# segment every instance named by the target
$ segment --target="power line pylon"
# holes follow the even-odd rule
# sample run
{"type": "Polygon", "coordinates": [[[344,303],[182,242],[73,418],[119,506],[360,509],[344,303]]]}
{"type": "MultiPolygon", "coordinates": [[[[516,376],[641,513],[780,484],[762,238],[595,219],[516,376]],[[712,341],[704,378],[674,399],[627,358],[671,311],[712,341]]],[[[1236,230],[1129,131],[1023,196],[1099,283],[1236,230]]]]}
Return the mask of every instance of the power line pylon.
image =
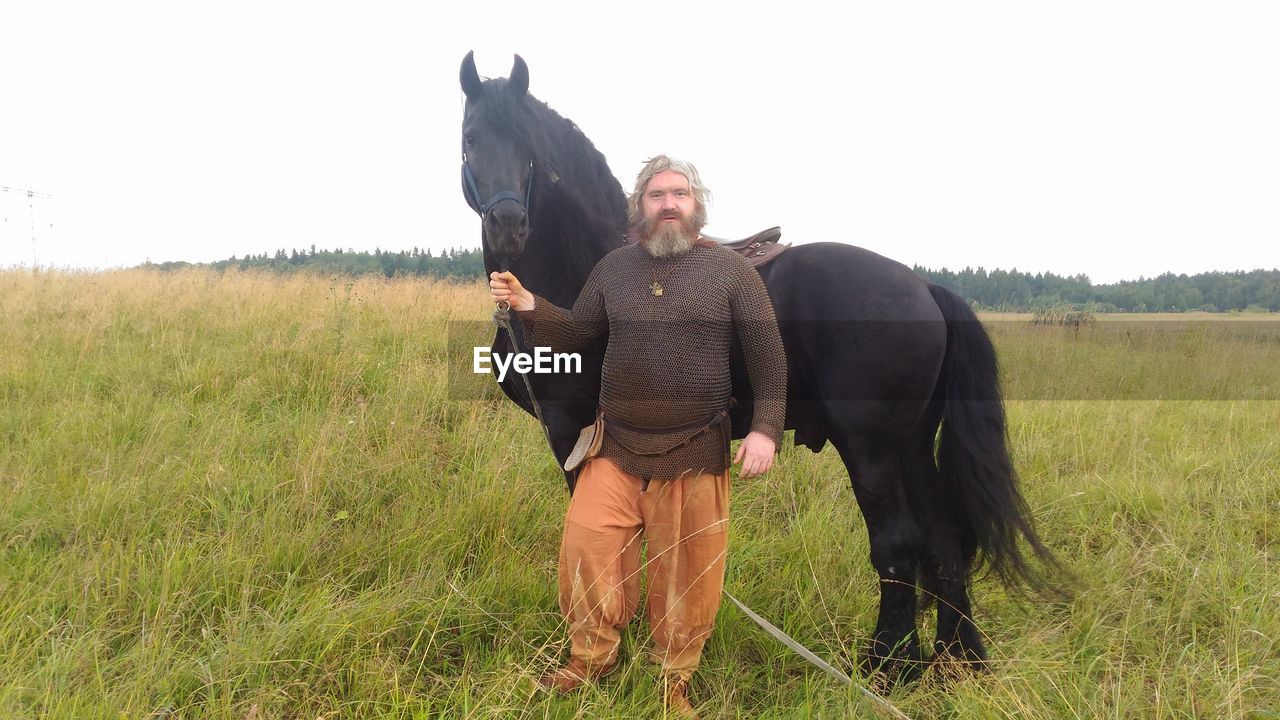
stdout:
{"type": "Polygon", "coordinates": [[[30,224],[33,260],[32,270],[34,273],[38,265],[38,261],[36,237],[36,233],[34,219],[34,199],[44,199],[48,200],[53,199],[51,195],[26,188],[13,188],[6,186],[0,186],[0,191],[13,194],[24,195],[28,200],[29,220],[30,224]]]}

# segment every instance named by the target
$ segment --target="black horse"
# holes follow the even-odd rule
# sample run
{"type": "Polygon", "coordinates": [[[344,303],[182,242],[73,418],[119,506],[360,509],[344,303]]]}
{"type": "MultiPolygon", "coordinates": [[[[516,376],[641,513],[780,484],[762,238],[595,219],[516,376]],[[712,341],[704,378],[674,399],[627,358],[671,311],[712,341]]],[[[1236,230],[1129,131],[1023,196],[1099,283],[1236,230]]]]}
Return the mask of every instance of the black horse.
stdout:
{"type": "MultiPolygon", "coordinates": [[[[983,561],[1010,586],[1049,587],[1045,575],[1020,547],[1023,542],[1040,561],[1055,562],[1036,534],[1006,447],[1006,424],[994,349],[983,327],[960,297],[924,281],[905,266],[863,249],[840,243],[813,243],[794,247],[760,270],[778,319],[789,365],[787,429],[794,429],[795,442],[817,452],[830,440],[844,461],[868,529],[871,560],[881,580],[879,617],[861,667],[905,679],[915,676],[922,666],[916,623],[918,587],[928,602],[936,599],[938,616],[933,658],[982,665],[987,654],[971,617],[967,583],[983,561]]],[[[626,241],[626,200],[604,157],[574,124],[528,94],[529,69],[518,55],[509,78],[480,80],[470,52],[461,66],[461,84],[466,97],[463,125],[463,194],[481,217],[486,271],[511,269],[527,287],[561,307],[571,307],[595,262],[626,241]]],[[[556,460],[563,462],[597,408],[603,341],[583,351],[582,375],[528,375],[542,408],[556,460]]],[[[734,353],[735,438],[745,436],[751,415],[751,393],[740,354],[734,353]]],[[[501,383],[505,393],[527,411],[533,412],[523,381],[512,373],[501,383]]],[[[507,333],[498,331],[493,352],[512,352],[507,333]]]]}

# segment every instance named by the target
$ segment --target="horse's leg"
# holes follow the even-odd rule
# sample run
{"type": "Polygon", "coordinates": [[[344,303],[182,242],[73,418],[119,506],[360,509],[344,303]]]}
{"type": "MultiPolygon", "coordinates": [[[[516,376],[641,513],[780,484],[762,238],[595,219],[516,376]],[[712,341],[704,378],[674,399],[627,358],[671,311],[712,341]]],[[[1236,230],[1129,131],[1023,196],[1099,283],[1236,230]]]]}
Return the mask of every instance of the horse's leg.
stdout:
{"type": "MultiPolygon", "coordinates": [[[[944,661],[961,661],[979,670],[988,656],[973,619],[967,584],[972,558],[965,558],[954,541],[957,526],[953,518],[940,521],[941,538],[930,537],[929,543],[943,549],[925,561],[929,564],[924,587],[935,597],[937,604],[937,630],[931,662],[944,661]]],[[[942,518],[951,514],[943,509],[942,518]]]]}
{"type": "MultiPolygon", "coordinates": [[[[594,395],[581,396],[576,403],[547,402],[547,398],[559,398],[570,394],[563,389],[535,377],[531,382],[535,395],[539,400],[539,405],[550,449],[558,466],[562,468],[577,441],[581,428],[591,423],[595,410],[594,395]]],[[[533,405],[529,398],[529,389],[518,374],[510,373],[500,385],[504,393],[537,420],[533,405]]],[[[569,494],[573,493],[577,471],[563,471],[569,494]]],[[[499,347],[506,353],[510,347],[505,333],[500,333],[495,343],[495,353],[499,347]]]]}
{"type": "Polygon", "coordinates": [[[954,660],[975,663],[986,660],[986,652],[973,620],[967,586],[974,556],[972,549],[965,550],[959,513],[959,498],[942,486],[933,451],[933,432],[919,436],[915,445],[904,456],[904,472],[912,502],[920,521],[924,540],[922,550],[921,583],[926,599],[937,603],[937,629],[931,661],[954,660]]]}
{"type": "Polygon", "coordinates": [[[919,675],[922,666],[918,635],[915,620],[917,606],[916,583],[919,569],[920,531],[905,495],[900,457],[896,452],[866,452],[859,443],[846,439],[832,438],[850,474],[852,487],[866,522],[869,536],[871,561],[880,578],[880,605],[876,626],[860,666],[864,673],[883,671],[890,681],[910,681],[919,675]]]}
{"type": "MultiPolygon", "coordinates": [[[[557,464],[562,468],[577,441],[580,428],[585,424],[581,420],[581,413],[575,413],[568,409],[555,404],[542,405],[543,420],[546,424],[552,453],[557,464]]],[[[562,471],[570,494],[572,495],[578,471],[562,471]]]]}

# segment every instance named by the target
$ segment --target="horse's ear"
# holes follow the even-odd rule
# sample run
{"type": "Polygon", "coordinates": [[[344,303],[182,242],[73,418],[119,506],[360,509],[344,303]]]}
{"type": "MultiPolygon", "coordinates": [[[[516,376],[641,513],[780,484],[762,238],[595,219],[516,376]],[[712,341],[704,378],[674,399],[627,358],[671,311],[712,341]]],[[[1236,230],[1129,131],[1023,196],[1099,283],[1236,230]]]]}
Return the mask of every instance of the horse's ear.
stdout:
{"type": "Polygon", "coordinates": [[[522,96],[527,93],[529,84],[529,73],[527,65],[520,55],[515,54],[513,67],[509,79],[508,87],[518,96],[522,96]]]}
{"type": "Polygon", "coordinates": [[[469,51],[462,61],[460,73],[460,78],[461,86],[465,94],[469,99],[473,99],[479,95],[481,91],[481,82],[474,61],[474,51],[469,51]]]}

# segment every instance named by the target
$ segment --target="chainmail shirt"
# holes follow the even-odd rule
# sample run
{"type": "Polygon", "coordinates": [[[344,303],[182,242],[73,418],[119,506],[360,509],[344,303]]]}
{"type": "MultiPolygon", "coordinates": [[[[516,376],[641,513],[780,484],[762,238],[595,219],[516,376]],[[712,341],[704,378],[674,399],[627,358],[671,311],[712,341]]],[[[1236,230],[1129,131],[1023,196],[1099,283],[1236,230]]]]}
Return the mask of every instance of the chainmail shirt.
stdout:
{"type": "Polygon", "coordinates": [[[731,342],[735,331],[743,351],[754,398],[754,410],[750,430],[763,433],[779,444],[784,427],[787,377],[785,355],[771,303],[759,274],[739,254],[717,245],[696,245],[686,253],[656,259],[638,244],[629,244],[608,253],[594,268],[570,311],[535,295],[535,309],[519,312],[532,346],[549,346],[554,353],[576,351],[607,331],[609,336],[602,369],[600,406],[607,419],[620,420],[626,427],[609,424],[599,455],[612,459],[622,470],[643,477],[672,478],[690,470],[717,473],[727,470],[728,434],[718,425],[706,426],[713,413],[726,408],[731,392],[729,361],[731,342]],[[661,295],[654,295],[653,283],[661,284],[661,295]]]}

